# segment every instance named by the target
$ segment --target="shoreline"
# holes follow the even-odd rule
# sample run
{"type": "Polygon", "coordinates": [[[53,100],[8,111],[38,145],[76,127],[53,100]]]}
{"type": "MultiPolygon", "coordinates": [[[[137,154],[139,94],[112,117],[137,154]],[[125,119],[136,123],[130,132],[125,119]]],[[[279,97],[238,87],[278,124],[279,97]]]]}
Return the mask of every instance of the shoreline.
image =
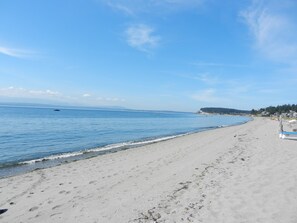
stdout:
{"type": "Polygon", "coordinates": [[[213,126],[200,128],[194,131],[179,133],[172,135],[167,135],[155,137],[151,138],[141,139],[137,141],[126,142],[122,142],[114,144],[110,144],[100,147],[93,148],[82,150],[70,152],[55,154],[48,156],[43,157],[25,161],[18,161],[17,163],[7,164],[2,164],[2,167],[0,167],[0,179],[19,175],[27,173],[33,171],[37,169],[42,169],[51,168],[59,165],[63,165],[68,163],[91,158],[99,156],[122,151],[156,143],[169,140],[176,138],[211,130],[221,128],[231,127],[233,126],[242,125],[253,120],[251,116],[249,120],[231,125],[221,126],[213,126]]]}
{"type": "Polygon", "coordinates": [[[1,194],[0,199],[0,208],[9,210],[0,216],[1,222],[71,222],[127,222],[132,223],[147,222],[203,222],[207,223],[224,222],[232,223],[239,222],[288,223],[297,221],[296,209],[297,203],[297,158],[296,141],[282,140],[278,138],[278,123],[269,119],[261,118],[257,118],[245,124],[202,132],[119,152],[96,157],[36,171],[8,178],[0,179],[1,194]]]}

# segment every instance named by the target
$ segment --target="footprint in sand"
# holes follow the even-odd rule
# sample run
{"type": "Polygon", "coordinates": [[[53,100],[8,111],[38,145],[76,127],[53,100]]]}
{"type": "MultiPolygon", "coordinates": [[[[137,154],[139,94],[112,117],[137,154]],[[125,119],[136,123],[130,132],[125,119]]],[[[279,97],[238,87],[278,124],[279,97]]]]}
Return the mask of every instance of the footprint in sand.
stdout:
{"type": "Polygon", "coordinates": [[[61,205],[57,205],[53,207],[52,210],[54,210],[60,207],[61,207],[61,205]]]}
{"type": "Polygon", "coordinates": [[[28,210],[31,212],[37,210],[39,208],[36,206],[33,207],[28,210]]]}

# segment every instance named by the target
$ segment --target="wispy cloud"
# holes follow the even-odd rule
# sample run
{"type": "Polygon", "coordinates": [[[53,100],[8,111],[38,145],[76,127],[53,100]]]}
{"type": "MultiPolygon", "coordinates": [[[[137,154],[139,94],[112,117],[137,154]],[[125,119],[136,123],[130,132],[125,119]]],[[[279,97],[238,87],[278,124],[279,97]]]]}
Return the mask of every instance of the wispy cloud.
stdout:
{"type": "Polygon", "coordinates": [[[1,54],[12,57],[19,58],[31,58],[37,55],[35,54],[37,53],[28,50],[20,49],[11,48],[0,46],[0,54],[1,54]]]}
{"type": "Polygon", "coordinates": [[[127,15],[135,15],[141,13],[157,13],[172,12],[191,9],[194,9],[200,6],[204,1],[205,0],[124,0],[126,1],[118,0],[102,0],[100,1],[107,5],[113,9],[121,12],[127,15]]]}
{"type": "Polygon", "coordinates": [[[87,93],[85,93],[81,96],[86,97],[91,97],[91,94],[87,93]]]}
{"type": "Polygon", "coordinates": [[[215,89],[211,88],[209,89],[205,89],[197,92],[191,95],[191,98],[197,101],[207,103],[221,103],[219,104],[226,102],[226,98],[224,98],[217,96],[217,91],[215,89]]]}
{"type": "Polygon", "coordinates": [[[217,84],[219,81],[218,77],[211,75],[207,73],[202,73],[204,74],[199,74],[196,76],[196,80],[197,79],[207,84],[212,84],[210,85],[217,84]]]}
{"type": "Polygon", "coordinates": [[[112,97],[97,97],[96,100],[106,102],[125,102],[126,100],[122,98],[112,97]]]}
{"type": "Polygon", "coordinates": [[[4,88],[0,88],[0,96],[12,97],[31,98],[44,98],[44,97],[48,98],[48,97],[52,98],[57,97],[61,97],[62,95],[62,94],[56,91],[48,90],[35,90],[27,89],[19,87],[15,87],[11,86],[11,87],[4,88]]]}
{"type": "Polygon", "coordinates": [[[240,13],[241,16],[247,25],[254,39],[256,49],[268,58],[279,62],[292,63],[296,63],[297,57],[297,32],[296,17],[289,12],[292,11],[292,7],[297,11],[297,4],[293,4],[291,0],[278,1],[272,0],[254,0],[250,6],[250,7],[240,13]]]}
{"type": "Polygon", "coordinates": [[[214,85],[220,83],[221,81],[217,76],[209,74],[210,73],[200,73],[198,74],[178,74],[177,76],[184,78],[190,79],[202,82],[209,85],[214,85]]]}
{"type": "Polygon", "coordinates": [[[191,63],[192,65],[200,67],[246,67],[247,65],[232,63],[234,64],[230,63],[221,63],[209,62],[205,62],[199,61],[201,62],[195,62],[191,63]]]}
{"type": "Polygon", "coordinates": [[[161,37],[155,34],[155,30],[151,27],[147,25],[142,24],[138,24],[136,25],[130,26],[126,29],[125,34],[127,42],[130,46],[137,49],[141,51],[148,52],[159,45],[161,38],[161,37]]]}
{"type": "Polygon", "coordinates": [[[122,102],[126,101],[125,99],[116,97],[99,97],[95,95],[88,93],[84,93],[83,95],[82,93],[83,100],[93,101],[100,102],[122,102]]]}
{"type": "Polygon", "coordinates": [[[106,4],[111,8],[117,11],[119,11],[127,15],[133,15],[135,14],[133,9],[127,5],[124,4],[119,2],[113,1],[106,1],[106,4]]]}
{"type": "Polygon", "coordinates": [[[93,106],[117,105],[121,104],[126,101],[124,98],[114,97],[98,97],[98,95],[86,93],[79,95],[67,95],[57,91],[49,90],[44,90],[28,89],[20,87],[15,87],[11,86],[6,88],[0,88],[0,97],[13,99],[14,98],[22,99],[26,99],[26,101],[35,100],[37,99],[41,102],[47,102],[49,101],[54,102],[58,102],[64,104],[82,105],[93,106]]]}

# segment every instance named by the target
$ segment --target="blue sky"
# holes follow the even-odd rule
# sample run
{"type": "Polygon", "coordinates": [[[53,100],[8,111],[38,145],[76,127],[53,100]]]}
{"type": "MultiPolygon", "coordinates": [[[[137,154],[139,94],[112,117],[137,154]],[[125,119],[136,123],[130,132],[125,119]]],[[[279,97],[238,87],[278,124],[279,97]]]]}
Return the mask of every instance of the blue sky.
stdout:
{"type": "Polygon", "coordinates": [[[54,0],[1,0],[0,5],[0,102],[25,102],[91,106],[122,106],[127,108],[190,111],[195,111],[204,106],[217,106],[248,109],[287,103],[296,103],[297,87],[297,13],[297,2],[293,0],[244,0],[240,1],[228,0],[54,0]]]}

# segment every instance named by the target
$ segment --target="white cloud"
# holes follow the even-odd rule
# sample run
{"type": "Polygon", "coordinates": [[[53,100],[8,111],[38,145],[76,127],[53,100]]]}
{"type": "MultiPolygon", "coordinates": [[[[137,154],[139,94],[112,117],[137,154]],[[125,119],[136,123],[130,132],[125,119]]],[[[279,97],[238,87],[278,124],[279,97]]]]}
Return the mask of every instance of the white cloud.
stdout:
{"type": "Polygon", "coordinates": [[[213,103],[221,102],[225,101],[225,100],[221,98],[216,96],[216,92],[217,93],[215,89],[206,89],[195,93],[191,95],[191,98],[195,100],[200,102],[213,103]]]}
{"type": "Polygon", "coordinates": [[[203,62],[199,61],[201,62],[195,62],[190,64],[200,67],[246,67],[246,65],[233,63],[234,64],[230,63],[221,63],[207,62],[203,62]]]}
{"type": "Polygon", "coordinates": [[[12,97],[27,98],[51,98],[63,96],[58,92],[50,90],[32,90],[23,88],[15,87],[11,87],[13,86],[6,88],[0,88],[0,96],[12,97]]]}
{"type": "Polygon", "coordinates": [[[12,57],[21,58],[28,58],[32,57],[37,54],[35,53],[34,52],[22,49],[17,49],[11,48],[0,46],[0,54],[1,54],[12,57]]]}
{"type": "Polygon", "coordinates": [[[200,6],[204,1],[205,0],[124,0],[126,1],[118,0],[101,0],[101,2],[102,2],[115,10],[119,11],[127,15],[133,15],[141,13],[151,13],[149,14],[156,13],[173,12],[177,11],[186,10],[190,9],[191,10],[200,6]]]}
{"type": "Polygon", "coordinates": [[[155,32],[153,28],[147,25],[141,24],[137,24],[139,25],[134,25],[127,28],[125,32],[126,39],[128,43],[131,47],[135,48],[141,51],[148,52],[159,45],[161,38],[153,33],[155,32]]]}
{"type": "Polygon", "coordinates": [[[59,92],[48,90],[43,91],[39,90],[29,90],[28,93],[32,94],[30,95],[35,95],[39,96],[39,95],[54,96],[59,96],[60,94],[59,92]]]}
{"type": "Polygon", "coordinates": [[[122,98],[112,97],[97,97],[98,102],[99,101],[110,102],[125,102],[126,100],[122,98]]]}
{"type": "Polygon", "coordinates": [[[95,106],[116,105],[122,105],[122,103],[126,101],[124,98],[114,97],[100,97],[86,93],[79,95],[69,95],[63,94],[57,91],[49,90],[42,90],[28,89],[19,87],[15,87],[11,86],[6,88],[0,88],[0,97],[10,99],[16,98],[21,99],[26,99],[26,101],[34,100],[38,99],[41,103],[42,101],[47,102],[57,102],[65,104],[81,105],[88,106],[95,106]]]}
{"type": "Polygon", "coordinates": [[[203,74],[199,74],[195,76],[194,75],[194,79],[201,81],[207,84],[212,84],[210,85],[217,84],[219,81],[220,80],[216,77],[207,73],[201,73],[203,74]]]}
{"type": "Polygon", "coordinates": [[[133,9],[130,8],[130,7],[118,2],[114,1],[106,1],[106,4],[113,9],[117,11],[123,12],[124,14],[129,15],[134,15],[134,13],[133,9]]]}
{"type": "Polygon", "coordinates": [[[91,97],[91,95],[87,93],[86,93],[81,96],[85,97],[91,97]]]}
{"type": "Polygon", "coordinates": [[[251,6],[247,9],[241,12],[241,16],[244,20],[248,27],[254,39],[256,49],[262,54],[268,58],[279,62],[292,63],[296,63],[297,55],[297,32],[296,17],[290,13],[290,9],[292,12],[292,7],[297,11],[297,4],[288,4],[293,2],[290,0],[277,1],[273,0],[254,0],[251,6]]]}
{"type": "Polygon", "coordinates": [[[218,84],[223,82],[216,76],[211,74],[207,73],[190,74],[179,74],[175,75],[184,78],[195,80],[201,82],[202,82],[209,85],[213,85],[218,84]]]}

